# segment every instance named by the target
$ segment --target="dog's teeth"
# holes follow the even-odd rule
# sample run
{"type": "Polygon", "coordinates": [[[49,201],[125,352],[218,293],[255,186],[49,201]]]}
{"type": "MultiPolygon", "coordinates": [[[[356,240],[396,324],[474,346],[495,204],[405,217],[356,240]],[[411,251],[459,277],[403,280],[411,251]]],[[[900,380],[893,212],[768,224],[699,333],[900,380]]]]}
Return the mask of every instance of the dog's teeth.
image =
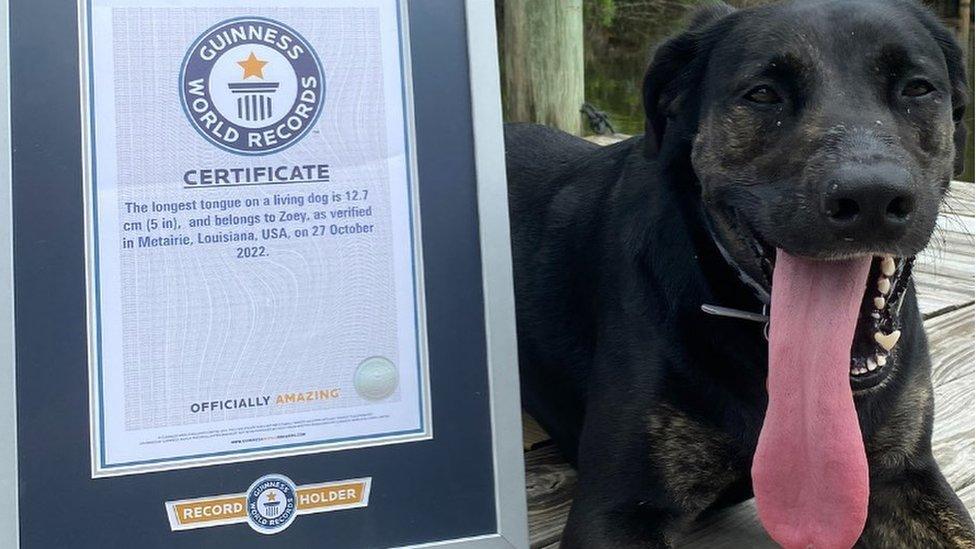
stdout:
{"type": "Polygon", "coordinates": [[[880,266],[882,274],[888,277],[892,276],[895,272],[896,268],[894,258],[891,256],[885,256],[882,260],[880,266]]]}
{"type": "Polygon", "coordinates": [[[891,287],[891,281],[886,277],[881,277],[878,281],[878,290],[882,295],[886,295],[890,291],[891,287]]]}
{"type": "Polygon", "coordinates": [[[868,358],[867,361],[867,368],[869,371],[873,371],[877,369],[878,365],[875,360],[874,358],[868,358]]]}
{"type": "Polygon", "coordinates": [[[878,310],[883,310],[884,307],[886,302],[884,298],[882,297],[876,297],[873,299],[874,307],[878,310]]]}
{"type": "Polygon", "coordinates": [[[883,354],[877,354],[876,357],[876,361],[878,366],[885,366],[887,362],[887,357],[883,354]]]}
{"type": "Polygon", "coordinates": [[[895,347],[900,337],[901,333],[899,330],[895,330],[889,334],[884,334],[881,332],[877,332],[873,335],[875,340],[884,350],[889,351],[895,347]]]}

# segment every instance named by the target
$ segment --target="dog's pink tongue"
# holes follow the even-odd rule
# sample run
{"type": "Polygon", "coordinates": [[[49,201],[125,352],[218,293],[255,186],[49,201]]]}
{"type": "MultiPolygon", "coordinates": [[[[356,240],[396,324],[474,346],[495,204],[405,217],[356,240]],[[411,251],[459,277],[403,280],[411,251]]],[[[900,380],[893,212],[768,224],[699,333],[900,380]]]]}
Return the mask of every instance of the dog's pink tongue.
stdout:
{"type": "Polygon", "coordinates": [[[871,260],[867,258],[839,261],[818,261],[798,258],[778,249],[773,278],[769,342],[768,406],[751,470],[760,519],[772,538],[786,548],[849,549],[857,540],[865,524],[868,501],[868,471],[866,457],[849,381],[850,349],[871,260]]]}

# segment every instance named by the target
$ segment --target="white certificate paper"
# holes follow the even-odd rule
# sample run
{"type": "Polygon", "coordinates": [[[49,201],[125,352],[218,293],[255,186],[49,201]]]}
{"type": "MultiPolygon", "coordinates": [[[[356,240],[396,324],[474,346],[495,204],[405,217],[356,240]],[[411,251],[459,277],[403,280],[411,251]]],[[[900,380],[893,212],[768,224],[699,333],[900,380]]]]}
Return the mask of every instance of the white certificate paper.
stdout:
{"type": "Polygon", "coordinates": [[[431,437],[422,276],[405,13],[398,0],[176,0],[81,0],[88,249],[92,458],[94,477],[136,473],[420,440],[431,437]]]}

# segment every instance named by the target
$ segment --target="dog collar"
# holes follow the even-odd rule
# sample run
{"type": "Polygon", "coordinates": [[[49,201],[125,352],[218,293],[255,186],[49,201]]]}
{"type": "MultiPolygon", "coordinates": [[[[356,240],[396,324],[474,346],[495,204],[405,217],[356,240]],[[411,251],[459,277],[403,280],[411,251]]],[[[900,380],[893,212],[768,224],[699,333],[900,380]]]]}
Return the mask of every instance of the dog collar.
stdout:
{"type": "Polygon", "coordinates": [[[770,304],[770,294],[763,286],[745,271],[735,260],[730,253],[717,236],[711,217],[703,206],[702,212],[706,228],[713,242],[726,262],[736,273],[739,279],[751,289],[757,299],[762,303],[766,305],[770,304]]]}
{"type": "Polygon", "coordinates": [[[704,221],[710,237],[726,263],[735,271],[739,279],[752,291],[755,296],[763,305],[761,313],[750,312],[718,305],[702,303],[701,310],[706,314],[749,321],[758,322],[765,324],[764,333],[768,330],[768,324],[769,320],[768,311],[770,300],[770,295],[765,288],[746,272],[735,260],[717,236],[711,217],[703,206],[702,211],[704,221]]]}

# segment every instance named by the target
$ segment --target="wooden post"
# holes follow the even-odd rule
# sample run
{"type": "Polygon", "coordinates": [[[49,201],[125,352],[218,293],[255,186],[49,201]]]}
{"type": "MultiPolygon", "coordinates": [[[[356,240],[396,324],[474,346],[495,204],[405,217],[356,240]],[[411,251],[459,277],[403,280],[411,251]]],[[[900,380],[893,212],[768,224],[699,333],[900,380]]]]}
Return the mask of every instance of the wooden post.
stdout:
{"type": "Polygon", "coordinates": [[[958,14],[959,18],[958,39],[963,51],[963,56],[964,66],[970,67],[969,61],[971,58],[971,54],[969,41],[971,10],[971,0],[959,0],[959,10],[958,14]]]}
{"type": "Polygon", "coordinates": [[[507,120],[544,123],[577,135],[583,133],[580,110],[584,100],[584,68],[582,0],[504,0],[504,73],[503,99],[507,120]]]}

